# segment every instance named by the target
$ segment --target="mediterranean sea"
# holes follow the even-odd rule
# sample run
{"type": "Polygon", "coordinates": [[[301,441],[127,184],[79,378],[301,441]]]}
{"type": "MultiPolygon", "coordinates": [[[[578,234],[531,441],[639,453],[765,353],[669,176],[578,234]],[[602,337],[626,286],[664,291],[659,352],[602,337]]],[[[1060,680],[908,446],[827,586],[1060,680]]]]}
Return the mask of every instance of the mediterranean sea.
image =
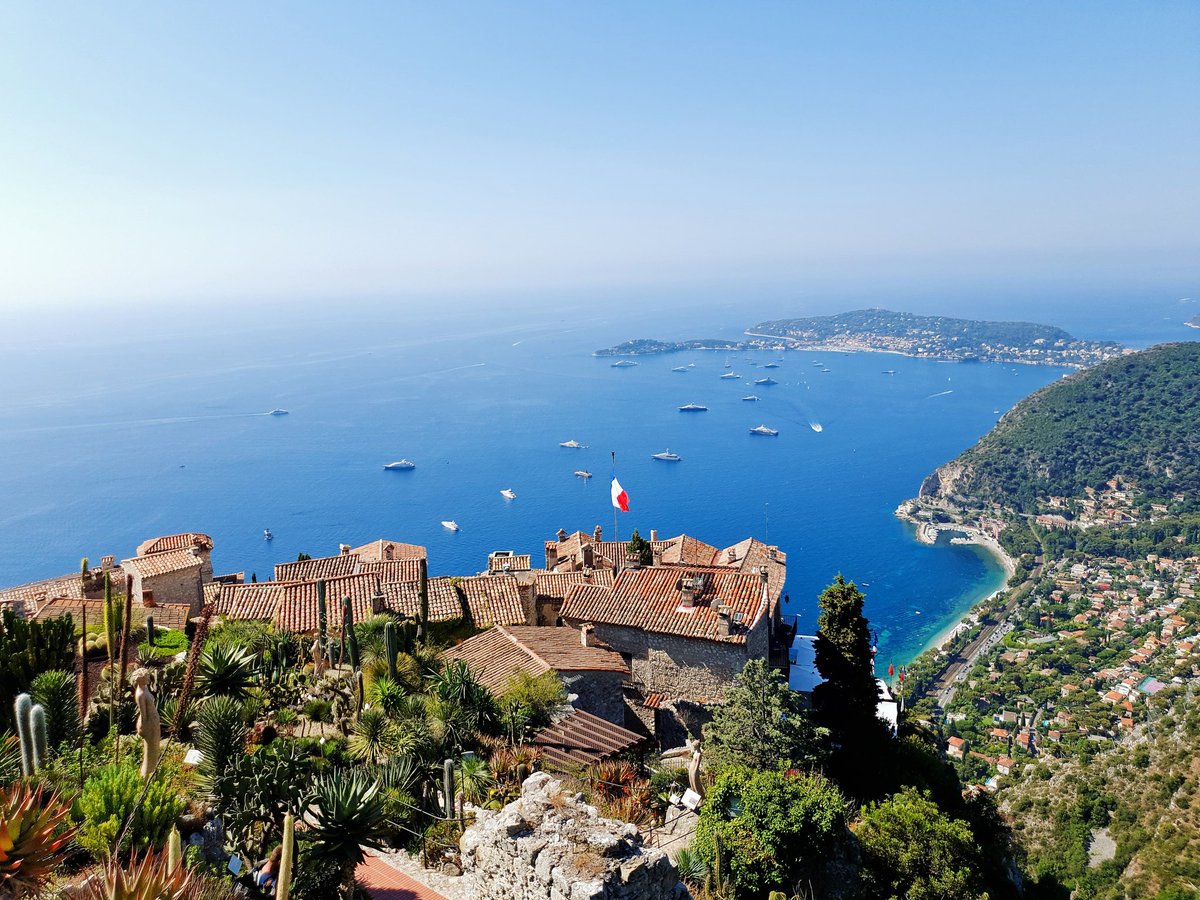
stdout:
{"type": "Polygon", "coordinates": [[[194,529],[213,536],[215,570],[270,578],[273,564],[383,537],[427,545],[433,574],[467,574],[485,570],[489,551],[506,548],[542,559],[542,543],[560,528],[614,531],[609,495],[610,451],[632,507],[618,518],[619,536],[688,533],[719,547],[756,535],[788,553],[787,609],[805,634],[816,629],[816,595],[839,571],[860,583],[879,639],[878,665],[908,661],[1004,580],[999,566],[979,547],[919,544],[892,512],[932,470],[978,440],[1013,403],[1064,372],[1050,367],[941,363],[883,354],[699,352],[640,357],[635,367],[617,368],[590,352],[630,338],[737,337],[747,325],[776,316],[826,313],[869,305],[987,318],[1025,318],[1136,346],[1194,335],[1181,323],[1196,312],[1160,291],[1150,313],[1114,296],[1101,314],[1094,298],[1056,307],[1030,300],[1014,314],[998,297],[965,310],[946,297],[935,303],[880,295],[804,300],[661,297],[648,289],[646,296],[486,302],[276,304],[219,310],[200,303],[151,312],[116,312],[92,319],[30,315],[0,339],[0,586],[75,571],[81,557],[129,556],[145,537],[194,529]],[[383,471],[384,464],[405,457],[417,463],[412,471],[383,471]],[[667,448],[683,457],[677,464],[650,459],[667,448]],[[779,431],[777,438],[749,434],[759,423],[779,431]],[[708,406],[707,412],[680,413],[687,402],[708,406]],[[441,520],[456,520],[461,531],[444,530],[441,520]],[[561,448],[571,438],[587,449],[561,448]]]}

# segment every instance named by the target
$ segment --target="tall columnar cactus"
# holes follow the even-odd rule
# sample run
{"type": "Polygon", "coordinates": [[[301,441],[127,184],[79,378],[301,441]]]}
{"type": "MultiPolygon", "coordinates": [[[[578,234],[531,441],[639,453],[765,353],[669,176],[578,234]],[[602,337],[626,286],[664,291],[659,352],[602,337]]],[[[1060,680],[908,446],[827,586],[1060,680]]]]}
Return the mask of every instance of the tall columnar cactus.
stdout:
{"type": "Polygon", "coordinates": [[[318,606],[318,634],[322,656],[326,655],[328,651],[327,634],[327,618],[326,585],[324,580],[318,580],[316,585],[318,606]]]}
{"type": "Polygon", "coordinates": [[[294,816],[289,812],[284,818],[283,829],[282,852],[276,886],[275,900],[286,900],[290,889],[294,860],[294,816]]]}
{"type": "Polygon", "coordinates": [[[154,640],[155,636],[155,626],[153,616],[148,615],[145,620],[146,634],[146,639],[153,653],[154,640]]]}
{"type": "Polygon", "coordinates": [[[32,699],[28,693],[21,693],[14,701],[14,716],[18,733],[22,758],[22,770],[25,777],[30,777],[35,773],[33,740],[31,719],[32,699]]]}
{"type": "Polygon", "coordinates": [[[90,567],[88,558],[84,556],[81,560],[80,572],[81,584],[84,588],[86,588],[90,579],[90,567]]]}
{"type": "Polygon", "coordinates": [[[394,622],[388,620],[384,627],[384,646],[387,659],[388,675],[393,681],[397,679],[397,670],[396,663],[400,648],[400,642],[397,628],[394,622]]]}
{"type": "Polygon", "coordinates": [[[32,738],[33,761],[35,773],[48,761],[48,743],[46,713],[44,707],[40,704],[34,704],[30,710],[30,730],[32,738]]]}
{"type": "Polygon", "coordinates": [[[359,645],[357,640],[352,602],[350,597],[343,598],[344,621],[343,632],[347,642],[350,662],[353,669],[358,671],[360,664],[359,645]]]}
{"type": "Polygon", "coordinates": [[[110,575],[106,571],[104,575],[103,620],[107,644],[108,657],[110,669],[114,660],[114,654],[116,649],[117,633],[117,623],[116,618],[117,614],[113,601],[111,581],[110,575]]]}
{"type": "Polygon", "coordinates": [[[181,835],[177,827],[172,827],[171,831],[168,838],[168,845],[167,868],[169,872],[174,870],[179,867],[182,861],[181,835]]]}
{"type": "Polygon", "coordinates": [[[448,758],[444,760],[443,783],[445,818],[448,820],[455,818],[455,794],[454,763],[452,759],[448,758]]]}
{"type": "Polygon", "coordinates": [[[423,648],[428,642],[428,624],[429,610],[428,587],[428,574],[427,559],[421,558],[419,569],[419,586],[420,616],[418,626],[418,640],[423,648]]]}

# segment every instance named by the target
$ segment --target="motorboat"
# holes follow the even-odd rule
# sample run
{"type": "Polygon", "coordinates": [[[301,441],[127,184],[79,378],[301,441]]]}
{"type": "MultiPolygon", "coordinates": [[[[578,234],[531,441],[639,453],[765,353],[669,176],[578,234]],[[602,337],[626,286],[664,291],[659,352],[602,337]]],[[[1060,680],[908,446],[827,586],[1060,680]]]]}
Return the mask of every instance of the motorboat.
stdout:
{"type": "Polygon", "coordinates": [[[762,368],[769,369],[779,368],[781,364],[774,362],[768,362],[762,368]]]}
{"type": "Polygon", "coordinates": [[[890,375],[894,375],[896,374],[896,370],[892,369],[887,369],[889,370],[883,370],[883,374],[890,375]]]}
{"type": "Polygon", "coordinates": [[[575,470],[574,475],[583,479],[589,479],[593,477],[593,473],[585,470],[575,470]]]}
{"type": "Polygon", "coordinates": [[[283,409],[279,408],[274,408],[267,414],[273,416],[285,416],[289,414],[288,410],[283,409]]]}
{"type": "Polygon", "coordinates": [[[264,529],[263,535],[265,541],[273,541],[273,535],[270,529],[264,529]]]}
{"type": "Polygon", "coordinates": [[[718,377],[724,379],[736,379],[741,378],[739,374],[731,372],[726,373],[718,377]]]}
{"type": "Polygon", "coordinates": [[[663,461],[677,462],[681,460],[681,456],[672,452],[668,448],[662,452],[658,453],[652,455],[652,459],[663,461]]]}
{"type": "Polygon", "coordinates": [[[749,395],[742,398],[743,401],[750,402],[756,402],[761,399],[755,395],[749,395]]]}
{"type": "Polygon", "coordinates": [[[505,499],[510,500],[516,500],[517,494],[513,490],[509,489],[503,489],[499,492],[505,499]]]}
{"type": "Polygon", "coordinates": [[[450,531],[455,532],[459,531],[459,525],[455,521],[451,520],[443,520],[441,523],[442,527],[450,531]]]}
{"type": "Polygon", "coordinates": [[[815,422],[810,422],[810,427],[814,432],[819,433],[823,432],[823,425],[819,423],[815,422]]]}
{"type": "Polygon", "coordinates": [[[674,372],[686,373],[688,370],[688,366],[679,366],[675,367],[670,370],[674,372]]]}
{"type": "Polygon", "coordinates": [[[637,366],[639,363],[628,360],[620,360],[611,364],[611,367],[616,368],[625,368],[637,366]]]}
{"type": "Polygon", "coordinates": [[[586,449],[587,445],[580,444],[578,441],[572,439],[564,442],[560,442],[560,447],[571,449],[586,449]]]}
{"type": "Polygon", "coordinates": [[[415,463],[407,459],[403,459],[383,465],[384,470],[410,470],[415,468],[415,463]]]}
{"type": "Polygon", "coordinates": [[[778,436],[779,431],[768,427],[764,424],[750,429],[750,433],[754,435],[771,436],[778,436]]]}
{"type": "Polygon", "coordinates": [[[777,381],[769,377],[758,379],[752,382],[757,385],[774,385],[779,383],[777,381]]]}
{"type": "Polygon", "coordinates": [[[682,412],[696,412],[707,411],[708,407],[694,403],[690,403],[677,408],[682,412]]]}

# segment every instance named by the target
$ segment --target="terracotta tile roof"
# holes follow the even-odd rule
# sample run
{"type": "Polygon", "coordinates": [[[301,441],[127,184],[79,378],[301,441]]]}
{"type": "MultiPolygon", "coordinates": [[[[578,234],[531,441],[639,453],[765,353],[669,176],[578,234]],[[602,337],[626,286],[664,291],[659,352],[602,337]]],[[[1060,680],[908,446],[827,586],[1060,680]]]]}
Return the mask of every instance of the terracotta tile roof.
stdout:
{"type": "Polygon", "coordinates": [[[174,550],[187,550],[198,543],[204,549],[212,550],[213,542],[210,536],[200,533],[181,533],[150,539],[139,545],[135,552],[137,556],[144,556],[174,550]]]}
{"type": "Polygon", "coordinates": [[[527,554],[502,555],[490,554],[488,561],[488,572],[493,573],[499,573],[509,571],[529,571],[531,567],[531,556],[527,554]]]}
{"type": "Polygon", "coordinates": [[[482,683],[495,693],[503,693],[513,672],[520,671],[536,676],[548,671],[611,671],[629,675],[629,670],[620,655],[603,643],[593,639],[590,646],[582,646],[579,630],[571,628],[516,626],[497,626],[443,652],[444,659],[463,659],[482,683]]]}
{"type": "Polygon", "coordinates": [[[653,709],[658,709],[665,701],[669,699],[667,695],[662,693],[652,693],[646,696],[642,704],[644,708],[653,709]]]}
{"type": "Polygon", "coordinates": [[[276,564],[274,568],[274,577],[276,581],[314,580],[338,577],[359,573],[360,559],[352,554],[340,554],[335,556],[316,558],[308,560],[276,564]]]}
{"type": "MultiPolygon", "coordinates": [[[[354,621],[360,622],[382,610],[384,606],[377,578],[373,575],[354,575],[326,580],[327,614],[330,630],[340,630],[343,597],[351,598],[354,621]]],[[[319,626],[318,613],[317,586],[315,582],[296,582],[283,585],[272,620],[277,628],[296,633],[316,632],[319,626]]]]}
{"type": "Polygon", "coordinates": [[[750,630],[767,610],[769,603],[763,604],[763,588],[759,577],[716,567],[684,567],[674,566],[622,570],[610,591],[591,585],[576,585],[567,595],[561,614],[565,619],[625,626],[650,632],[732,643],[745,643],[745,631],[750,630]],[[728,636],[718,635],[718,603],[727,606],[732,617],[741,612],[742,623],[728,636]],[[686,577],[700,577],[702,584],[691,609],[683,608],[681,584],[686,577]]]}
{"type": "MultiPolygon", "coordinates": [[[[33,616],[42,604],[55,597],[83,597],[83,587],[79,573],[53,578],[0,590],[0,608],[11,607],[18,616],[33,616]]],[[[121,575],[120,570],[116,570],[114,577],[121,575]]]]}
{"type": "MultiPolygon", "coordinates": [[[[430,621],[447,621],[462,618],[468,611],[476,627],[485,628],[498,624],[525,624],[526,618],[515,577],[483,575],[452,579],[444,576],[430,578],[428,582],[430,621]]],[[[384,608],[400,615],[417,618],[420,606],[418,582],[384,583],[384,608]]]]}
{"type": "Polygon", "coordinates": [[[379,562],[405,558],[420,559],[427,558],[427,549],[423,546],[381,539],[350,550],[350,554],[357,555],[363,562],[379,562]]]}
{"type": "Polygon", "coordinates": [[[360,572],[368,574],[373,574],[379,577],[380,581],[386,584],[397,583],[415,583],[419,581],[420,573],[420,558],[406,558],[374,562],[369,561],[361,563],[360,572]]]}
{"type": "Polygon", "coordinates": [[[571,587],[577,584],[592,584],[611,589],[614,579],[611,569],[599,569],[552,573],[536,572],[535,589],[537,596],[561,600],[565,598],[571,587]]]}
{"type": "MultiPolygon", "coordinates": [[[[449,621],[464,617],[464,599],[454,587],[451,578],[439,576],[428,579],[429,607],[429,616],[431,621],[449,621]]],[[[383,584],[385,609],[397,614],[414,618],[418,617],[420,612],[419,586],[416,582],[383,584]]]]}
{"type": "Polygon", "coordinates": [[[662,562],[666,564],[679,564],[693,566],[708,566],[713,565],[719,549],[686,535],[681,535],[667,541],[663,551],[662,562]]]}
{"type": "MultiPolygon", "coordinates": [[[[594,566],[599,567],[625,566],[628,562],[628,541],[600,541],[592,543],[595,549],[594,566]]],[[[653,551],[664,551],[669,547],[670,541],[648,541],[653,551]]]]}
{"type": "Polygon", "coordinates": [[[551,768],[568,769],[585,766],[613,757],[642,743],[644,737],[580,710],[575,710],[535,736],[531,742],[542,749],[544,764],[551,768]]]}
{"type": "MultiPolygon", "coordinates": [[[[86,608],[88,626],[103,622],[103,601],[96,599],[66,598],[55,598],[43,605],[38,611],[34,618],[40,621],[59,617],[70,613],[76,626],[82,622],[84,605],[86,608]]],[[[190,606],[185,604],[162,604],[154,607],[131,606],[131,622],[136,625],[143,625],[147,616],[153,616],[156,626],[183,630],[189,617],[190,606]]]]}
{"type": "Polygon", "coordinates": [[[202,564],[202,560],[188,549],[172,549],[157,551],[150,555],[139,556],[121,561],[121,567],[145,578],[183,571],[192,568],[199,568],[202,564]]]}
{"type": "Polygon", "coordinates": [[[466,596],[473,623],[477,629],[493,625],[523,625],[526,621],[526,615],[515,577],[508,575],[467,577],[461,580],[461,586],[466,596]]]}

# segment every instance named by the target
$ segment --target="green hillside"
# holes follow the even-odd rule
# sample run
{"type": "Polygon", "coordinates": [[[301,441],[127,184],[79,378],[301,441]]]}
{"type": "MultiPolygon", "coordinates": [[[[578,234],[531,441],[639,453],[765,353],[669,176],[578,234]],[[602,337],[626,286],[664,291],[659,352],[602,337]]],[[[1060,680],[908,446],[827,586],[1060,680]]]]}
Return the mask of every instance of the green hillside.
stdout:
{"type": "Polygon", "coordinates": [[[1048,386],[1018,403],[979,443],[930,476],[920,490],[923,498],[950,500],[966,507],[980,507],[993,501],[1026,512],[1034,511],[1037,498],[1053,495],[1081,497],[1086,487],[1099,488],[1116,475],[1136,481],[1141,495],[1164,501],[1182,493],[1179,509],[1200,509],[1200,342],[1163,345],[1110,360],[1048,386]]]}

